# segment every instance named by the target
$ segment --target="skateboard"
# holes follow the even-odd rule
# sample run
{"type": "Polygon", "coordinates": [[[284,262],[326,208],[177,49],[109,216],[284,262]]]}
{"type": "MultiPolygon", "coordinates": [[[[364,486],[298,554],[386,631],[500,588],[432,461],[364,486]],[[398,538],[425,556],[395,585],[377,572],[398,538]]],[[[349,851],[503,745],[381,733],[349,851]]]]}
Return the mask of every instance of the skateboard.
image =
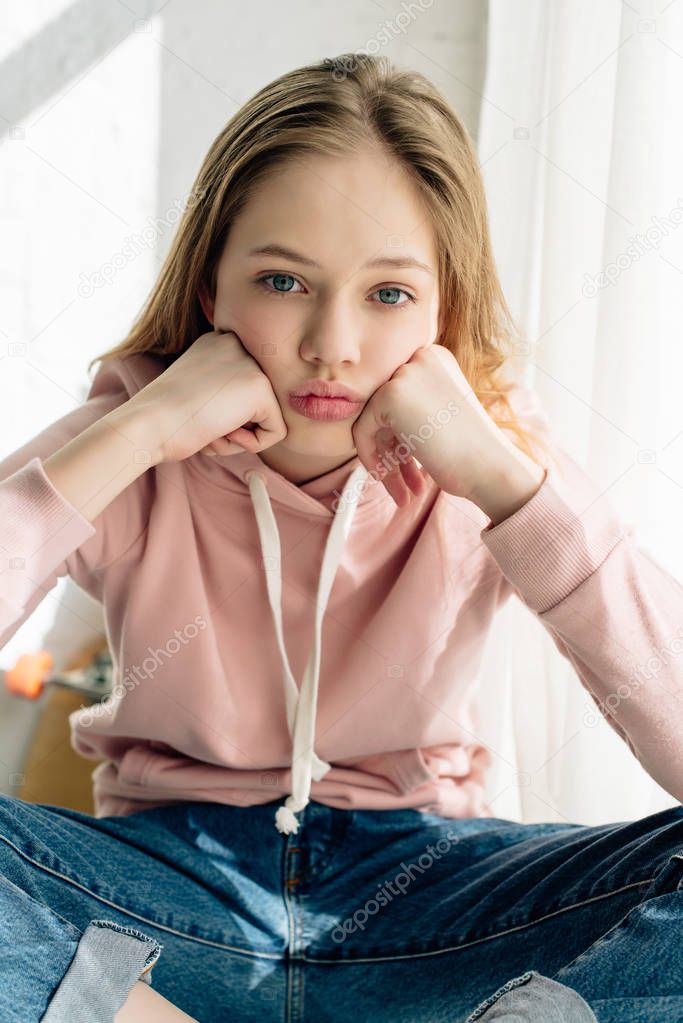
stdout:
{"type": "Polygon", "coordinates": [[[35,700],[41,696],[47,686],[57,686],[72,689],[87,697],[93,702],[98,702],[111,691],[112,681],[112,663],[109,649],[105,648],[97,654],[85,668],[58,672],[53,671],[54,663],[53,658],[48,650],[42,650],[37,653],[21,655],[13,667],[4,671],[0,668],[0,675],[4,675],[4,684],[7,691],[21,698],[35,700]]]}

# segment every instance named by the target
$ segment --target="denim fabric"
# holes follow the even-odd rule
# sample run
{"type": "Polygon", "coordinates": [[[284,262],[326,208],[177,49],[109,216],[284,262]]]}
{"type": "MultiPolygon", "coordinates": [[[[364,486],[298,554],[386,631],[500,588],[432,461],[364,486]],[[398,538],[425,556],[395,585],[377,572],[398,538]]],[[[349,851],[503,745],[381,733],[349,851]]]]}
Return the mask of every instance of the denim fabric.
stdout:
{"type": "Polygon", "coordinates": [[[92,1020],[112,1019],[144,967],[154,988],[201,1023],[239,1018],[240,1023],[335,1023],[357,1019],[409,1023],[455,1023],[570,1020],[574,1023],[680,1023],[683,1019],[683,808],[679,805],[635,821],[589,826],[570,823],[521,824],[502,818],[448,819],[415,811],[338,810],[312,802],[299,814],[300,832],[283,836],[274,827],[275,802],[246,808],[193,800],[144,810],[131,815],[96,818],[67,809],[1,796],[0,805],[0,1019],[5,1023],[81,1019],[71,1007],[93,1003],[92,1020]]]}
{"type": "Polygon", "coordinates": [[[517,1021],[533,1021],[537,1023],[596,1023],[596,1017],[583,998],[573,989],[532,970],[508,982],[477,1008],[467,1019],[467,1023],[513,1023],[517,1021]]]}
{"type": "Polygon", "coordinates": [[[113,1008],[122,1005],[136,980],[141,979],[148,983],[149,971],[160,954],[161,946],[132,928],[123,928],[107,921],[92,921],[79,939],[76,951],[62,982],[52,998],[42,1019],[47,1023],[77,1023],[110,1022],[113,1008]],[[107,964],[106,970],[102,969],[103,964],[107,964]]]}

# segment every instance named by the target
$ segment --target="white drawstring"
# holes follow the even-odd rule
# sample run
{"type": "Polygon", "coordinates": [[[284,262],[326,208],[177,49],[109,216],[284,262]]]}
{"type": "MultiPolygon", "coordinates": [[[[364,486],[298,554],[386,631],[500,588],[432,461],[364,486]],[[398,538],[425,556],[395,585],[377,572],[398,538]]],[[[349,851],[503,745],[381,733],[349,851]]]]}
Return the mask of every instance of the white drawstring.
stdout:
{"type": "Polygon", "coordinates": [[[288,728],[292,739],[292,793],[275,813],[275,825],[281,833],[296,833],[300,824],[294,815],[309,803],[311,780],[321,780],[332,766],[318,757],[313,749],[321,652],[321,625],[331,590],[363,484],[368,475],[367,469],[360,464],[350,475],[342,492],[326,544],[320,573],[316,609],[313,646],[299,691],[291,671],[284,643],[281,596],[281,552],[279,534],[263,474],[251,469],[245,474],[249,487],[260,537],[268,592],[282,664],[288,728]]]}

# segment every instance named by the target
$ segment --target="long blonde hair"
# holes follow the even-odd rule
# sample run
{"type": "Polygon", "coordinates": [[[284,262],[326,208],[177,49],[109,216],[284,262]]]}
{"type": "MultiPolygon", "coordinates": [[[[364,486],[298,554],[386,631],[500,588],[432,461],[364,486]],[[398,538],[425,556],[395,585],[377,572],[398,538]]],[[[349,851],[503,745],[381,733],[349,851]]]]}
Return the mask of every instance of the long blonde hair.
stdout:
{"type": "Polygon", "coordinates": [[[140,353],[160,354],[169,365],[201,335],[214,329],[201,308],[198,291],[203,282],[214,295],[217,267],[231,225],[259,184],[292,156],[348,154],[362,142],[381,146],[409,172],[428,211],[438,243],[441,331],[437,342],[451,350],[478,399],[498,426],[513,431],[516,444],[539,465],[531,444],[546,445],[520,425],[506,395],[514,381],[505,378],[505,367],[520,336],[503,295],[492,254],[484,188],[476,153],[464,124],[431,82],[417,71],[394,68],[387,57],[349,53],[290,71],[265,86],[240,108],[211,144],[199,171],[153,290],[124,340],[89,363],[140,353]]]}

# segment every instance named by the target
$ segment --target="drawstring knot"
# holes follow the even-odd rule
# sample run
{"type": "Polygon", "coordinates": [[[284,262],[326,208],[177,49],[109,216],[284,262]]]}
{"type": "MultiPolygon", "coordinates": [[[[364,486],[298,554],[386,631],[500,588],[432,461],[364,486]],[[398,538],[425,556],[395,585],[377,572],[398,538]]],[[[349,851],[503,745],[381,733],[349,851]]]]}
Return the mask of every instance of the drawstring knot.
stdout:
{"type": "Polygon", "coordinates": [[[278,808],[275,815],[275,822],[277,830],[283,834],[297,833],[299,828],[299,823],[293,811],[287,804],[292,797],[288,797],[286,803],[278,808]]]}

